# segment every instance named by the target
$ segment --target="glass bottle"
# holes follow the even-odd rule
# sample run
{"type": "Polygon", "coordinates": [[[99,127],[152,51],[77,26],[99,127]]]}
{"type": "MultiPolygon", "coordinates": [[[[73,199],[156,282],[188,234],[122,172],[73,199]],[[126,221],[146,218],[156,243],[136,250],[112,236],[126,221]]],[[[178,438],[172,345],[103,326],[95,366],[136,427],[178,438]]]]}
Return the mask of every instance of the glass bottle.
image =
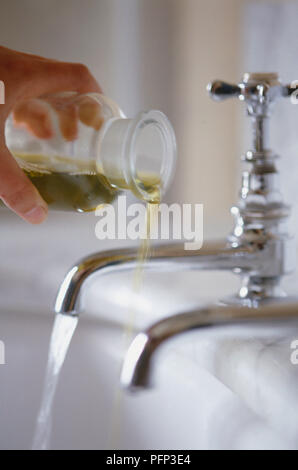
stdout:
{"type": "Polygon", "coordinates": [[[7,119],[5,129],[6,144],[20,166],[38,189],[50,208],[62,210],[74,210],[80,212],[88,212],[96,209],[98,205],[112,202],[120,190],[130,190],[139,198],[148,202],[158,202],[169,185],[174,170],[176,154],[176,143],[174,131],[168,119],[162,112],[154,110],[139,113],[134,119],[127,119],[116,103],[105,96],[96,93],[78,94],[74,92],[65,92],[28,101],[19,105],[7,119]]]}

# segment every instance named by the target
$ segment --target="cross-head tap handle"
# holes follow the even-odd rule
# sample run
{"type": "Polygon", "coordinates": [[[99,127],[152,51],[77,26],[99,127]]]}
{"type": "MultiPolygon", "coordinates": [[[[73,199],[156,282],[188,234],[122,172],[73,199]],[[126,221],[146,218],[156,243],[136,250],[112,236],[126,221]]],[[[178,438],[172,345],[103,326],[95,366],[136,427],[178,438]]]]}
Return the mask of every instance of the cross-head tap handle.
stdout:
{"type": "Polygon", "coordinates": [[[207,87],[209,94],[215,101],[222,101],[231,97],[236,97],[246,104],[247,114],[251,117],[252,123],[252,132],[253,136],[252,149],[246,153],[246,160],[255,161],[262,161],[265,159],[272,158],[272,153],[269,149],[268,134],[268,122],[273,103],[278,99],[282,97],[291,97],[292,103],[298,104],[298,80],[294,81],[288,85],[282,84],[277,73],[245,73],[242,80],[239,84],[231,84],[218,80],[209,83],[207,87]]]}
{"type": "Polygon", "coordinates": [[[280,97],[287,97],[292,95],[293,100],[298,100],[296,96],[298,89],[298,81],[295,81],[288,85],[282,85],[277,73],[245,73],[242,80],[239,84],[231,84],[218,80],[216,80],[208,84],[207,89],[211,97],[217,101],[222,101],[228,98],[235,97],[239,98],[239,100],[246,102],[247,106],[248,112],[251,115],[267,116],[271,106],[270,105],[280,97]]]}

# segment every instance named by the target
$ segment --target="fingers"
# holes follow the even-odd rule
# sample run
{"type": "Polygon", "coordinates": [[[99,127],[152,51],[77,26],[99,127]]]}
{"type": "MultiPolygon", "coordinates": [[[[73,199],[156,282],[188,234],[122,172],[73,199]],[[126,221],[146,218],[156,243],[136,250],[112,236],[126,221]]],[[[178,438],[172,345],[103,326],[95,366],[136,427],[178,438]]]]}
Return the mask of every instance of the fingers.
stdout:
{"type": "Polygon", "coordinates": [[[64,94],[57,94],[53,95],[50,95],[43,98],[56,112],[59,120],[59,124],[60,130],[65,140],[70,141],[75,140],[78,134],[78,110],[76,104],[75,104],[73,95],[67,96],[62,95],[64,94]]]}
{"type": "Polygon", "coordinates": [[[37,190],[20,168],[4,144],[0,144],[0,197],[8,207],[25,220],[33,224],[38,224],[44,221],[47,216],[47,205],[43,199],[42,199],[37,190]]]}
{"type": "MultiPolygon", "coordinates": [[[[86,66],[80,64],[66,63],[42,58],[37,56],[19,53],[0,47],[2,80],[6,83],[6,105],[0,109],[0,197],[5,203],[10,208],[24,219],[32,223],[41,223],[47,216],[47,206],[34,186],[19,167],[17,163],[9,152],[5,144],[3,126],[8,115],[14,108],[13,117],[16,125],[25,127],[39,138],[50,138],[53,134],[51,123],[51,115],[47,109],[47,104],[42,103],[36,97],[67,91],[73,91],[81,94],[91,92],[102,93],[101,88],[86,66]],[[23,102],[34,99],[34,103],[29,105],[23,102]]],[[[100,115],[95,113],[93,117],[90,106],[85,106],[79,112],[79,106],[74,106],[58,108],[59,122],[62,133],[67,140],[73,140],[77,135],[78,120],[81,116],[83,122],[96,128],[100,125],[100,115]]]]}
{"type": "Polygon", "coordinates": [[[99,103],[98,103],[89,97],[85,96],[80,100],[79,105],[79,118],[84,125],[92,127],[96,130],[99,130],[104,122],[104,118],[102,114],[102,109],[99,103]]]}
{"type": "Polygon", "coordinates": [[[51,98],[51,95],[67,91],[74,91],[80,94],[88,92],[93,92],[102,93],[101,88],[89,71],[87,67],[81,64],[74,64],[52,61],[37,61],[33,66],[31,60],[30,67],[27,71],[26,86],[22,93],[23,102],[13,107],[13,113],[14,121],[17,126],[23,126],[39,138],[51,138],[53,134],[50,114],[49,116],[47,105],[42,101],[47,101],[57,112],[62,135],[68,141],[72,141],[77,137],[78,131],[78,118],[86,125],[92,127],[97,130],[102,126],[103,118],[101,115],[101,108],[99,104],[94,102],[91,98],[87,98],[80,103],[73,104],[74,97],[63,97],[51,98]],[[43,97],[40,101],[36,96],[43,97]]]}
{"type": "Polygon", "coordinates": [[[49,106],[56,111],[59,121],[60,129],[63,136],[67,141],[75,140],[78,134],[78,119],[87,126],[93,127],[96,131],[100,129],[104,121],[100,104],[88,96],[80,96],[76,99],[73,95],[69,96],[63,96],[63,94],[56,94],[45,96],[40,99],[32,99],[24,101],[13,108],[13,115],[14,125],[17,127],[24,127],[29,132],[41,139],[48,139],[54,136],[54,131],[49,112],[49,106]]]}
{"type": "Polygon", "coordinates": [[[70,141],[75,140],[78,134],[78,112],[76,106],[72,105],[69,105],[65,107],[58,110],[59,123],[61,132],[66,141],[70,141]]]}
{"type": "Polygon", "coordinates": [[[22,94],[24,99],[27,99],[47,94],[51,94],[66,91],[75,91],[79,93],[84,93],[91,92],[102,93],[102,89],[85,65],[50,61],[39,61],[33,62],[28,60],[23,62],[23,74],[26,78],[22,94]]]}
{"type": "Polygon", "coordinates": [[[44,101],[37,99],[30,99],[32,100],[27,100],[17,105],[13,110],[13,117],[14,123],[16,127],[23,127],[40,139],[47,139],[52,137],[54,132],[52,126],[51,119],[48,110],[48,106],[44,101]]]}
{"type": "Polygon", "coordinates": [[[53,62],[48,64],[50,70],[53,70],[53,81],[59,86],[63,87],[63,90],[70,91],[76,91],[80,93],[94,92],[98,93],[102,93],[102,89],[88,69],[85,65],[78,63],[65,63],[53,62]]]}

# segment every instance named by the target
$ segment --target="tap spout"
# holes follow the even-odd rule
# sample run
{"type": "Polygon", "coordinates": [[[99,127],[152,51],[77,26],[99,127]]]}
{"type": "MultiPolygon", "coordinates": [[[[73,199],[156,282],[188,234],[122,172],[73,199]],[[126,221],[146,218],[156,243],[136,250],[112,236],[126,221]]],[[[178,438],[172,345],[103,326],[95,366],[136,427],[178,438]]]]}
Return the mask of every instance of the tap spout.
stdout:
{"type": "Polygon", "coordinates": [[[298,302],[283,301],[283,302],[268,303],[258,308],[213,305],[198,309],[198,310],[186,313],[181,313],[164,319],[156,323],[145,331],[138,334],[131,344],[126,354],[121,373],[121,383],[123,387],[131,391],[152,387],[153,359],[160,347],[170,339],[178,335],[192,330],[227,325],[248,324],[272,322],[283,322],[287,320],[298,320],[298,302]]]}
{"type": "MultiPolygon", "coordinates": [[[[206,243],[200,250],[185,250],[184,243],[176,244],[161,245],[152,248],[150,255],[150,259],[146,260],[146,269],[168,272],[170,271],[203,269],[208,270],[236,270],[246,271],[263,267],[262,258],[256,245],[230,246],[226,241],[206,243]]],[[[55,312],[65,314],[74,315],[78,315],[83,309],[79,302],[82,288],[86,280],[96,273],[106,274],[114,271],[131,270],[137,265],[138,254],[136,249],[122,249],[96,253],[83,259],[79,262],[68,272],[63,281],[58,292],[55,305],[55,312]]]]}

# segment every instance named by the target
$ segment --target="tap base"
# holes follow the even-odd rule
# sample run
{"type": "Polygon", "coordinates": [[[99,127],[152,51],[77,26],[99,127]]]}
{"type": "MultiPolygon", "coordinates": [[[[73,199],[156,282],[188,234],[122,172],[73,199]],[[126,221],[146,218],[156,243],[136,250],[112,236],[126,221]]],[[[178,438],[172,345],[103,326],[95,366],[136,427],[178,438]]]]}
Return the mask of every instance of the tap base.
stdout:
{"type": "Polygon", "coordinates": [[[236,305],[245,307],[256,308],[266,303],[281,301],[288,297],[288,295],[280,285],[280,278],[266,278],[245,276],[242,280],[242,284],[237,295],[228,297],[220,300],[220,305],[236,305]]]}

